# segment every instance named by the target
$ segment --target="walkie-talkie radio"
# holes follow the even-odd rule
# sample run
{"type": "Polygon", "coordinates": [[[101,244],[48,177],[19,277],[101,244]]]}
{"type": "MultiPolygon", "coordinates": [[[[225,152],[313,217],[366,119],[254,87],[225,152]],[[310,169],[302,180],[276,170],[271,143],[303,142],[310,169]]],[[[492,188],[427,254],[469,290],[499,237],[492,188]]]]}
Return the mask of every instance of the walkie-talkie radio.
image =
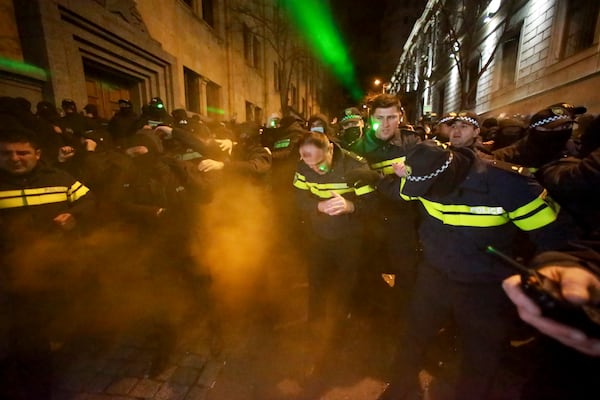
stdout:
{"type": "Polygon", "coordinates": [[[512,266],[520,271],[521,279],[521,287],[524,293],[534,302],[540,307],[543,316],[580,330],[590,337],[596,338],[600,338],[600,308],[598,304],[576,305],[564,299],[561,293],[560,287],[558,283],[538,271],[526,267],[491,246],[487,246],[486,251],[496,256],[501,259],[507,264],[512,266]]]}

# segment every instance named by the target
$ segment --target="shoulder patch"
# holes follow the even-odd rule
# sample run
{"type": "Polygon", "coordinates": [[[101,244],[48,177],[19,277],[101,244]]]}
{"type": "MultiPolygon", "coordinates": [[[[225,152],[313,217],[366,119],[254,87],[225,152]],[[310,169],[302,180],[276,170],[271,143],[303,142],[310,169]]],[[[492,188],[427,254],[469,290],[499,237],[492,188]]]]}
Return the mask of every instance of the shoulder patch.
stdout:
{"type": "Polygon", "coordinates": [[[523,176],[532,177],[533,175],[527,167],[498,160],[490,160],[489,163],[492,166],[499,169],[519,175],[523,176]]]}

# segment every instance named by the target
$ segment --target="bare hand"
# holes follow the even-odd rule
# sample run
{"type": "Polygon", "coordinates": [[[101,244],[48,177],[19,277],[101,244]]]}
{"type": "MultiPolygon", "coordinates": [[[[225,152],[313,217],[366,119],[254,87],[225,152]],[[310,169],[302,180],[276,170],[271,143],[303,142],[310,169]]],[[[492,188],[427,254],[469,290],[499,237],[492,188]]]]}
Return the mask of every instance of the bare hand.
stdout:
{"type": "Polygon", "coordinates": [[[68,213],[64,213],[57,215],[53,220],[56,225],[61,229],[65,231],[69,231],[73,229],[74,228],[76,224],[76,220],[74,216],[72,214],[68,213]]]}
{"type": "Polygon", "coordinates": [[[404,163],[402,162],[398,162],[400,163],[392,163],[392,167],[394,171],[395,174],[399,177],[404,177],[408,175],[406,167],[404,163]]]}
{"type": "Polygon", "coordinates": [[[85,139],[83,142],[86,149],[86,150],[91,152],[95,151],[95,150],[97,146],[97,142],[91,139],[85,139]]]}
{"type": "Polygon", "coordinates": [[[224,167],[224,163],[222,162],[210,159],[205,159],[200,162],[197,167],[200,172],[206,172],[222,170],[224,167]]]}
{"type": "Polygon", "coordinates": [[[233,143],[231,140],[227,139],[215,139],[215,141],[219,146],[220,150],[229,154],[231,154],[233,147],[233,143]]]}
{"type": "Polygon", "coordinates": [[[333,197],[327,200],[322,201],[318,203],[318,210],[321,212],[332,216],[350,213],[354,212],[355,210],[354,204],[336,192],[331,192],[333,197]]]}
{"type": "Polygon", "coordinates": [[[59,148],[58,159],[59,162],[64,162],[75,155],[75,149],[71,146],[63,146],[59,148]]]}
{"type": "Polygon", "coordinates": [[[154,132],[159,138],[164,139],[169,139],[173,136],[172,135],[173,128],[168,126],[162,125],[155,128],[154,132]]]}
{"type": "MultiPolygon", "coordinates": [[[[593,356],[600,356],[600,339],[587,337],[583,332],[571,327],[542,316],[540,308],[520,289],[521,278],[518,274],[505,279],[502,285],[504,290],[510,299],[516,306],[521,319],[533,326],[541,332],[578,351],[593,356]]],[[[540,269],[541,273],[560,283],[562,296],[567,300],[575,304],[596,303],[600,300],[600,279],[585,269],[577,267],[567,267],[551,266],[540,269]]]]}

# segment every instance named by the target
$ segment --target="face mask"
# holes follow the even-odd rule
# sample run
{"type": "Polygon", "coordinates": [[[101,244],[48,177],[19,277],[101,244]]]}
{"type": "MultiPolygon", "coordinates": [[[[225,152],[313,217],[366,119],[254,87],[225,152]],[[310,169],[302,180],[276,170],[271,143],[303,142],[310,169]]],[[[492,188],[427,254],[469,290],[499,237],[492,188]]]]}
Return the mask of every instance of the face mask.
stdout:
{"type": "Polygon", "coordinates": [[[342,140],[346,143],[351,144],[361,137],[362,135],[362,130],[361,128],[357,126],[358,127],[350,127],[344,130],[341,135],[342,136],[342,140]]]}
{"type": "Polygon", "coordinates": [[[320,126],[314,126],[316,127],[311,127],[310,130],[314,132],[317,132],[324,133],[324,127],[320,126]]]}

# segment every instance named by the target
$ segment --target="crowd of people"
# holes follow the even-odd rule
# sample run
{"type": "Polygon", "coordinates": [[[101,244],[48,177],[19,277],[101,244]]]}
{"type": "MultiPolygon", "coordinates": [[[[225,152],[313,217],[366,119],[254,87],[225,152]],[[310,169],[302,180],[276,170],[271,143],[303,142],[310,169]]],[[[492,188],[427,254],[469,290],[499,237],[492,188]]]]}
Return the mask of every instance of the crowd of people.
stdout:
{"type": "MultiPolygon", "coordinates": [[[[228,262],[259,263],[269,257],[269,251],[258,247],[285,242],[305,262],[309,286],[307,333],[310,341],[334,342],[349,334],[349,325],[373,291],[389,290],[387,310],[399,323],[396,353],[382,400],[409,399],[421,390],[418,378],[427,350],[440,330],[449,329],[458,337],[460,368],[454,385],[455,399],[513,399],[567,399],[594,389],[600,351],[600,338],[562,321],[552,320],[522,289],[530,275],[520,274],[511,263],[489,254],[489,246],[509,257],[556,282],[552,296],[592,310],[600,299],[600,215],[598,208],[600,169],[600,118],[567,103],[552,104],[525,118],[519,116],[484,119],[468,109],[442,115],[433,126],[410,126],[398,97],[382,93],[370,101],[367,119],[356,106],[347,108],[333,121],[319,113],[304,121],[288,115],[261,126],[252,122],[226,123],[203,121],[180,109],[169,113],[160,97],[151,98],[138,115],[128,99],[119,100],[119,109],[109,121],[99,117],[96,105],[87,104],[80,113],[74,100],[62,100],[62,115],[51,102],[38,102],[35,114],[25,98],[0,98],[0,197],[2,298],[0,312],[8,323],[1,333],[0,392],[11,398],[49,398],[52,382],[50,339],[87,330],[110,335],[112,326],[99,310],[117,301],[124,316],[139,315],[158,347],[149,371],[152,376],[161,372],[185,316],[199,312],[208,317],[214,353],[222,347],[218,291],[214,290],[214,273],[228,262]],[[524,356],[510,358],[510,340],[523,330],[523,320],[541,331],[539,350],[523,369],[524,356]],[[76,308],[87,316],[68,330],[56,312],[76,308]],[[527,375],[508,383],[497,379],[503,370],[525,370],[527,375]],[[111,294],[124,282],[129,284],[127,305],[111,294]],[[246,223],[246,238],[223,244],[246,223]],[[270,240],[252,240],[263,233],[270,240]]],[[[597,311],[591,310],[592,326],[598,325],[597,311]]]]}

